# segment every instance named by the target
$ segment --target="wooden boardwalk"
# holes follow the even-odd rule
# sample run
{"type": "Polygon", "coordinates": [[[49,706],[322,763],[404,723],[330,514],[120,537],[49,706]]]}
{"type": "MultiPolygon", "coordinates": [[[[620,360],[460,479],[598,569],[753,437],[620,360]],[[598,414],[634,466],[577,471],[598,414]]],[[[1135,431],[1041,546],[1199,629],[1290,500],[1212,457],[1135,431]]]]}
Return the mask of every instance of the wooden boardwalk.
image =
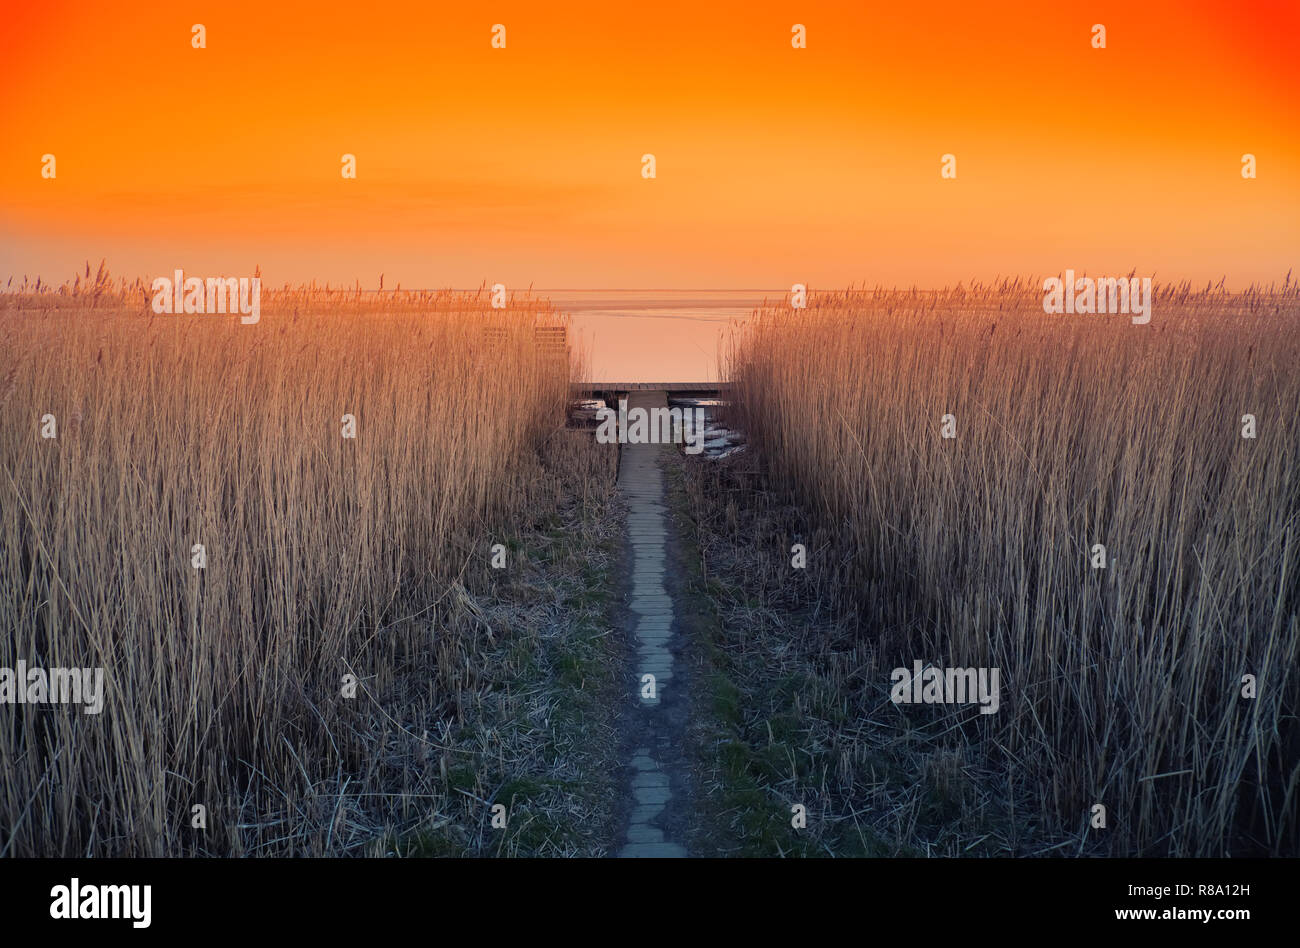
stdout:
{"type": "MultiPolygon", "coordinates": [[[[618,855],[625,857],[686,857],[683,846],[665,838],[665,831],[654,824],[673,795],[668,771],[659,763],[675,738],[659,709],[673,678],[673,655],[669,647],[675,616],[673,600],[666,585],[667,547],[672,528],[664,501],[664,475],[659,463],[669,449],[662,444],[628,444],[621,447],[618,488],[628,503],[628,531],[632,550],[630,607],[637,650],[634,668],[636,694],[641,714],[651,716],[644,723],[644,746],[637,748],[631,761],[633,803],[625,845],[618,855]],[[645,676],[653,676],[652,691],[645,676]]],[[[629,409],[667,407],[667,391],[633,391],[629,393],[629,409]]]]}

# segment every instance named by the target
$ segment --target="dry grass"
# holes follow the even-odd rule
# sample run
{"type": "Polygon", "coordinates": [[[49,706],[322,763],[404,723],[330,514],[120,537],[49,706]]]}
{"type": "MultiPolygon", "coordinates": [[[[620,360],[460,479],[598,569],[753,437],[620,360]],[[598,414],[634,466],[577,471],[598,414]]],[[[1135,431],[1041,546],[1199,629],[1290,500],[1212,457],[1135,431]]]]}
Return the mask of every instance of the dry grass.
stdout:
{"type": "Polygon", "coordinates": [[[263,292],[261,323],[244,327],[235,316],[154,316],[143,284],[114,284],[101,272],[53,290],[21,285],[0,296],[0,610],[0,666],[104,666],[109,702],[98,717],[67,707],[9,706],[0,733],[0,855],[308,854],[370,851],[377,833],[415,832],[449,822],[442,814],[458,755],[453,732],[483,706],[503,634],[470,593],[490,583],[489,548],[508,521],[516,532],[555,516],[568,485],[581,495],[609,477],[609,459],[557,441],[568,394],[569,364],[536,351],[531,326],[560,320],[544,302],[517,297],[504,312],[489,309],[487,294],[324,292],[314,287],[263,292]],[[208,829],[191,830],[191,806],[208,807],[208,829]],[[46,412],[57,418],[57,440],[38,436],[46,412]],[[341,437],[343,414],[356,417],[356,439],[341,437]],[[192,546],[206,547],[206,569],[191,567],[192,546]],[[361,680],[356,698],[341,695],[348,673],[361,680]],[[503,327],[505,336],[484,341],[485,323],[503,327]]]}
{"type": "MultiPolygon", "coordinates": [[[[1001,711],[979,716],[973,706],[942,710],[963,740],[998,768],[1028,778],[1045,828],[1076,840],[1074,851],[1187,855],[1295,853],[1300,832],[1300,700],[1297,552],[1300,546],[1300,290],[1288,284],[1231,296],[1219,288],[1157,287],[1152,324],[1133,327],[1126,316],[1045,316],[1035,283],[1015,282],[928,294],[878,291],[817,295],[803,312],[774,306],[759,313],[728,355],[736,416],[764,463],[767,482],[799,503],[827,539],[809,547],[820,580],[810,596],[839,600],[858,615],[857,634],[874,649],[872,689],[886,685],[890,667],[927,663],[1001,668],[1001,711]],[[1090,829],[1087,815],[1095,802],[1108,807],[1108,829],[1090,829]],[[1090,568],[1090,550],[1101,542],[1112,560],[1105,570],[1090,568]],[[1240,436],[1245,413],[1258,417],[1258,438],[1240,436]],[[1241,697],[1243,674],[1259,680],[1258,698],[1241,697]],[[940,437],[941,416],[955,415],[957,438],[940,437]]],[[[951,785],[966,756],[933,762],[932,782],[951,785]]],[[[889,708],[890,713],[927,721],[937,710],[889,708]]]]}
{"type": "Polygon", "coordinates": [[[990,762],[965,740],[951,714],[931,709],[902,713],[889,702],[889,671],[876,636],[863,634],[863,613],[839,594],[835,581],[840,557],[834,530],[811,523],[805,513],[768,488],[753,453],[722,462],[684,463],[686,494],[703,573],[696,583],[715,615],[698,655],[700,678],[708,684],[694,734],[702,762],[705,809],[719,832],[702,843],[721,855],[896,856],[1020,856],[1060,849],[1060,825],[1046,826],[1025,804],[1033,782],[1013,764],[990,762]],[[806,569],[791,571],[789,546],[796,541],[817,552],[806,569]],[[790,806],[806,806],[807,827],[792,829],[790,806]]]}

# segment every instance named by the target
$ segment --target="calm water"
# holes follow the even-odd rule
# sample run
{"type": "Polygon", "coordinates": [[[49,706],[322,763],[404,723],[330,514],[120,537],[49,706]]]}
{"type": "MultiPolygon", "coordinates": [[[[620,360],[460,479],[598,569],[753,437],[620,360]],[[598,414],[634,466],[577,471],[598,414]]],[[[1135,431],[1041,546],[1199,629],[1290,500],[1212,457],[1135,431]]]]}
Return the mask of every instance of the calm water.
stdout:
{"type": "Polygon", "coordinates": [[[719,344],[766,299],[782,299],[789,290],[538,290],[538,295],[548,297],[558,308],[572,315],[573,343],[588,352],[590,366],[586,380],[624,382],[708,382],[720,380],[719,344]]]}
{"type": "MultiPolygon", "coordinates": [[[[695,443],[697,430],[703,434],[703,450],[700,455],[705,459],[723,459],[748,450],[743,432],[724,419],[727,402],[721,398],[678,395],[669,397],[669,406],[682,410],[682,425],[673,424],[673,437],[679,444],[695,443]],[[695,409],[702,411],[702,426],[697,429],[695,409]]],[[[607,407],[616,411],[620,409],[616,403],[598,398],[582,398],[574,401],[570,407],[569,422],[570,426],[594,430],[599,426],[602,414],[607,407]]]]}

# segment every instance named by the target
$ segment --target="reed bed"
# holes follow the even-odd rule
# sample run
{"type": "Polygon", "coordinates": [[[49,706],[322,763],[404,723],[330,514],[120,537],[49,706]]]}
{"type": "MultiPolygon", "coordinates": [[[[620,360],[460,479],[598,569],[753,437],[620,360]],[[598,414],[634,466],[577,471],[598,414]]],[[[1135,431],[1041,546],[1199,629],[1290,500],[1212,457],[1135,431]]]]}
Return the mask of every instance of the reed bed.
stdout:
{"type": "MultiPolygon", "coordinates": [[[[447,763],[446,734],[481,684],[492,632],[464,588],[486,569],[496,526],[521,528],[554,510],[557,498],[537,474],[538,454],[563,424],[570,372],[568,360],[538,351],[532,327],[563,322],[544,301],[516,295],[505,310],[491,310],[487,293],[337,292],[311,287],[264,291],[260,323],[241,326],[238,316],[155,316],[144,283],[112,280],[87,268],[84,277],[58,287],[22,282],[0,295],[0,666],[104,667],[108,702],[99,716],[75,706],[0,706],[0,856],[338,853],[367,843],[347,817],[358,797],[417,800],[447,763]],[[398,759],[398,740],[419,745],[421,761],[398,759]],[[57,438],[40,437],[47,413],[57,422],[57,438]],[[345,414],[355,417],[356,438],[343,437],[345,414]],[[194,828],[198,804],[206,808],[206,830],[194,828]],[[195,568],[195,544],[203,544],[206,566],[195,568]],[[344,694],[348,674],[359,683],[353,697],[344,694]]],[[[575,463],[570,477],[595,476],[575,463]]]]}
{"type": "Polygon", "coordinates": [[[820,597],[842,601],[861,617],[857,633],[880,651],[879,674],[914,663],[1001,669],[1001,709],[983,716],[975,705],[897,709],[900,715],[948,714],[970,746],[1005,770],[1031,776],[1043,823],[1078,843],[1056,851],[1142,855],[1296,854],[1300,837],[1300,694],[1297,560],[1300,544],[1300,292],[1289,277],[1283,284],[1231,295],[1220,286],[1157,285],[1151,324],[1137,327],[1124,315],[1045,316],[1036,281],[1007,281],[929,293],[871,290],[815,294],[804,311],[773,304],[757,312],[726,353],[735,417],[759,455],[767,482],[802,508],[833,540],[822,556],[820,597]],[[1256,416],[1257,437],[1242,437],[1246,414],[1256,416]],[[953,415],[956,438],[942,438],[944,415],[953,415]],[[1096,804],[1106,807],[1106,828],[1092,825],[1096,804]],[[1242,697],[1246,675],[1256,678],[1256,697],[1242,697]],[[1105,546],[1106,568],[1094,568],[1097,543],[1105,546]]]}

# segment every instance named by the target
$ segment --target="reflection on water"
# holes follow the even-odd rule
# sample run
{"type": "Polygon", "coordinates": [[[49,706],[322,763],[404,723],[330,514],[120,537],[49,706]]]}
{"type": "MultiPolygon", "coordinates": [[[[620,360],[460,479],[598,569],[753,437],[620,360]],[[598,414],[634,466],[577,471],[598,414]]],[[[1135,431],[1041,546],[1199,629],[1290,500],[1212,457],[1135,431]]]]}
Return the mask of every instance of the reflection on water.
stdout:
{"type": "MultiPolygon", "coordinates": [[[[719,415],[726,410],[726,400],[715,398],[672,397],[668,400],[671,406],[685,409],[702,408],[704,412],[704,455],[706,459],[720,460],[745,451],[745,437],[739,430],[722,425],[719,415]]],[[[694,411],[682,411],[686,427],[686,437],[691,438],[693,434],[694,411]]]]}
{"type": "MultiPolygon", "coordinates": [[[[682,409],[682,430],[674,424],[673,437],[680,444],[696,443],[695,421],[697,408],[703,410],[703,459],[720,460],[745,451],[745,437],[738,429],[724,425],[720,417],[728,405],[724,399],[704,397],[670,396],[669,406],[682,409]]],[[[606,408],[618,410],[618,404],[609,404],[603,399],[577,399],[569,404],[568,425],[595,431],[606,408]]]]}
{"type": "Polygon", "coordinates": [[[537,293],[550,299],[559,310],[571,314],[574,343],[588,352],[590,365],[587,382],[714,382],[720,379],[719,346],[732,328],[741,324],[765,300],[783,300],[789,291],[775,290],[544,290],[537,293]]]}

